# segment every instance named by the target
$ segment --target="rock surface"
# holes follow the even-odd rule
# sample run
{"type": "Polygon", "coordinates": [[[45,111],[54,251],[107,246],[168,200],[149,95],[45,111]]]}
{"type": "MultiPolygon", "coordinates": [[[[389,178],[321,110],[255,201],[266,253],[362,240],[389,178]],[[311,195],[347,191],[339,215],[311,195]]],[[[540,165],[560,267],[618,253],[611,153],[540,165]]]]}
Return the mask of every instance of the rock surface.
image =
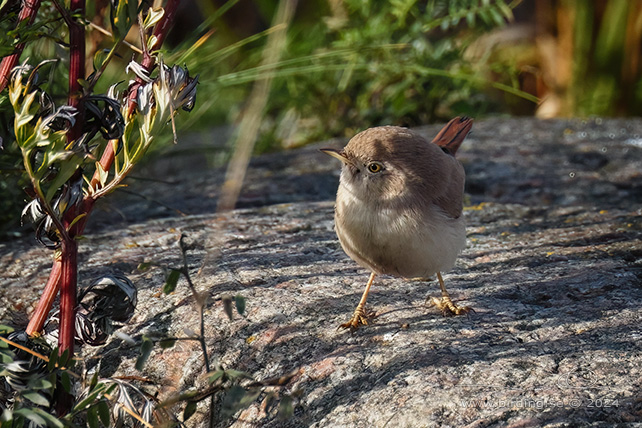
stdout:
{"type": "MultiPolygon", "coordinates": [[[[145,169],[147,176],[163,177],[166,183],[133,182],[132,190],[145,196],[119,195],[97,215],[80,248],[80,283],[86,283],[101,273],[123,272],[139,287],[139,305],[132,321],[120,330],[132,336],[177,337],[198,329],[199,317],[184,281],[170,296],[160,292],[165,277],[161,269],[137,270],[141,261],[179,268],[178,236],[184,234],[189,246],[188,261],[197,289],[210,297],[204,316],[210,354],[226,368],[244,370],[259,380],[294,372],[284,392],[299,391],[293,418],[281,422],[258,401],[219,426],[408,427],[450,426],[488,427],[631,426],[642,423],[642,120],[541,121],[530,119],[479,120],[458,154],[468,171],[467,200],[468,245],[453,271],[443,275],[453,299],[475,309],[468,316],[446,317],[425,303],[427,297],[439,295],[438,284],[378,276],[368,302],[378,315],[372,324],[352,334],[335,328],[349,318],[361,295],[368,275],[343,253],[333,231],[333,199],[338,180],[339,163],[317,151],[320,145],[255,158],[236,212],[214,214],[222,169],[208,169],[203,153],[174,154],[145,169]],[[220,299],[227,295],[242,295],[248,303],[244,315],[229,322],[220,299]]],[[[137,349],[114,336],[104,349],[84,348],[85,357],[100,352],[100,376],[140,375],[152,381],[144,388],[160,397],[203,384],[203,360],[197,342],[181,341],[172,349],[155,348],[143,373],[134,369],[137,349]]],[[[51,255],[28,239],[0,244],[1,316],[5,323],[10,312],[29,312],[47,278],[51,255]]],[[[200,427],[206,402],[187,424],[200,427]]],[[[440,126],[419,129],[431,138],[440,126]]]]}

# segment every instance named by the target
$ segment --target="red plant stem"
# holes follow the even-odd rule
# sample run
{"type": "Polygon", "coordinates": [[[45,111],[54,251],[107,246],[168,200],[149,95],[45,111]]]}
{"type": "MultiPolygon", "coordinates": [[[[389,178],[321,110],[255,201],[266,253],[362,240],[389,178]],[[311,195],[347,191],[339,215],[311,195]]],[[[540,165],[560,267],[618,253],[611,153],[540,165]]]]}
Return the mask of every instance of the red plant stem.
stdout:
{"type": "Polygon", "coordinates": [[[60,281],[61,285],[60,292],[61,293],[60,306],[59,353],[69,349],[69,354],[73,356],[74,339],[75,333],[73,328],[65,328],[65,326],[74,326],[75,322],[76,291],[77,275],[77,241],[73,239],[62,242],[61,249],[61,270],[60,281]]]}
{"type": "MultiPolygon", "coordinates": [[[[155,27],[153,35],[156,37],[156,42],[151,48],[152,52],[160,49],[169,31],[173,24],[176,13],[181,0],[168,0],[164,8],[164,16],[155,27]]],[[[135,82],[130,89],[128,98],[129,104],[127,114],[129,117],[134,111],[137,104],[136,99],[138,88],[144,83],[142,79],[137,77],[135,82]]],[[[148,50],[144,49],[143,58],[140,65],[149,73],[154,69],[156,65],[154,57],[150,55],[148,50]]]]}
{"type": "MultiPolygon", "coordinates": [[[[72,20],[69,24],[70,60],[69,71],[69,88],[68,105],[78,108],[78,112],[74,126],[67,132],[67,140],[70,142],[74,141],[80,137],[84,123],[83,110],[81,107],[82,87],[79,80],[85,78],[85,28],[76,20],[72,20]]],[[[85,13],[85,0],[70,0],[70,9],[74,14],[78,14],[83,18],[85,13]]]]}
{"type": "Polygon", "coordinates": [[[60,258],[55,258],[49,277],[38,304],[31,317],[25,332],[30,336],[38,332],[42,329],[53,304],[54,300],[58,293],[60,288],[60,281],[62,264],[60,258]]]}
{"type": "MultiPolygon", "coordinates": [[[[59,352],[69,350],[69,355],[73,355],[75,328],[75,308],[77,284],[77,244],[74,234],[70,233],[62,234],[61,253],[60,300],[60,317],[58,342],[59,352]]],[[[78,108],[75,125],[67,132],[67,141],[74,141],[81,136],[83,123],[82,110],[79,106],[81,101],[82,89],[79,80],[85,77],[84,63],[85,59],[85,38],[84,27],[77,21],[69,21],[70,43],[69,93],[68,104],[78,108]]],[[[74,14],[78,14],[83,18],[85,11],[85,0],[70,0],[70,9],[74,14]]],[[[62,226],[67,227],[78,214],[78,210],[72,207],[65,215],[62,226]]]]}
{"type": "MultiPolygon", "coordinates": [[[[61,297],[60,302],[59,337],[58,336],[59,354],[67,350],[71,362],[74,352],[75,322],[77,271],[77,241],[71,237],[71,239],[62,241],[61,250],[61,271],[60,280],[61,286],[60,293],[61,297]]],[[[56,388],[56,408],[58,415],[64,415],[68,413],[73,404],[73,396],[65,390],[59,382],[56,388]]]]}
{"type": "MultiPolygon", "coordinates": [[[[50,276],[42,296],[31,318],[27,332],[30,336],[41,331],[60,287],[61,279],[61,261],[55,261],[51,271],[50,276]]],[[[154,34],[157,40],[152,50],[158,50],[164,41],[168,31],[172,26],[180,0],[168,0],[165,9],[165,14],[155,28],[154,34]]],[[[86,225],[89,215],[93,208],[95,200],[89,195],[83,201],[78,213],[85,213],[86,216],[79,220],[69,232],[71,239],[82,234],[86,225]]],[[[115,154],[113,149],[113,145],[110,141],[106,146],[100,160],[101,165],[105,171],[109,171],[113,163],[115,154]]],[[[138,87],[142,84],[143,80],[137,80],[130,91],[128,114],[132,114],[136,106],[136,95],[138,87]]],[[[143,65],[147,71],[151,71],[155,64],[153,56],[147,55],[143,60],[143,65]]],[[[92,186],[99,182],[99,174],[98,169],[94,174],[91,181],[92,186]]],[[[73,218],[67,218],[64,224],[70,224],[73,218]]],[[[72,82],[72,74],[70,69],[70,89],[72,82]]],[[[70,103],[73,94],[70,90],[70,103]]],[[[75,10],[73,1],[71,10],[75,10]]],[[[76,64],[83,65],[84,60],[76,64]]],[[[84,57],[84,42],[82,44],[84,57]]]]}
{"type": "MultiPolygon", "coordinates": [[[[114,160],[114,146],[112,141],[110,140],[106,146],[104,151],[99,162],[104,171],[109,171],[114,160]]],[[[97,169],[90,182],[90,186],[94,189],[100,181],[100,177],[97,169]]]]}
{"type": "MultiPolygon", "coordinates": [[[[15,48],[14,53],[3,58],[0,64],[0,92],[5,89],[9,82],[11,70],[17,65],[21,54],[25,46],[25,43],[19,43],[15,48]]],[[[33,23],[41,2],[40,0],[24,0],[22,7],[18,16],[18,21],[21,22],[27,19],[29,24],[33,23]]]]}

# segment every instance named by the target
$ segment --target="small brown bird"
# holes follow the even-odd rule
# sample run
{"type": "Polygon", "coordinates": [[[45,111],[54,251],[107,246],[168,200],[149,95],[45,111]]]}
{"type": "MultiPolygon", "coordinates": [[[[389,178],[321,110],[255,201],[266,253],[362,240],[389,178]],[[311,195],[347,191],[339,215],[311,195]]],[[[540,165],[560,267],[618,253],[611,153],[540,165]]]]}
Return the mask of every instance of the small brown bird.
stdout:
{"type": "Polygon", "coordinates": [[[335,208],[335,229],[344,251],[361,266],[370,270],[371,274],[362,297],[350,321],[339,327],[356,329],[374,315],[364,309],[368,294],[376,274],[386,274],[409,278],[428,278],[436,273],[441,289],[441,299],[431,299],[442,311],[457,315],[467,313],[471,308],[454,305],[446,289],[440,272],[452,269],[458,255],[464,247],[466,238],[463,214],[464,169],[454,155],[471,129],[473,120],[465,117],[458,117],[451,120],[430,143],[418,134],[406,128],[391,126],[370,128],[354,136],[342,151],[322,148],[323,152],[338,159],[343,163],[335,208]]]}

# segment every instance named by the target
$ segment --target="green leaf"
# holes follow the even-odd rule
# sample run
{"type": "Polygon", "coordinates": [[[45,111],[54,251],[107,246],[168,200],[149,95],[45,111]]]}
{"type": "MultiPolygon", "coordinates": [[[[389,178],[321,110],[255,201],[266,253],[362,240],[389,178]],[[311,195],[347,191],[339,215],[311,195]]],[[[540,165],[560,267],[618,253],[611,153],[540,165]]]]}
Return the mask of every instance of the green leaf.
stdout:
{"type": "MultiPolygon", "coordinates": [[[[11,333],[15,330],[14,329],[13,327],[1,324],[0,325],[0,334],[4,335],[7,334],[11,333]]],[[[3,342],[1,343],[5,343],[5,344],[7,343],[3,342]]]]}
{"type": "Polygon", "coordinates": [[[115,35],[119,37],[123,37],[128,33],[132,23],[136,21],[137,4],[137,0],[120,0],[115,11],[114,16],[112,14],[112,29],[115,35]]]}
{"type": "Polygon", "coordinates": [[[240,409],[240,405],[241,401],[246,394],[245,389],[238,385],[233,385],[226,393],[221,406],[221,412],[225,418],[231,417],[235,413],[240,409]]]}
{"type": "Polygon", "coordinates": [[[243,296],[239,295],[235,295],[235,301],[237,312],[241,315],[243,315],[246,307],[246,300],[243,296]]]}
{"type": "Polygon", "coordinates": [[[144,272],[148,270],[152,265],[152,263],[146,262],[141,262],[137,267],[138,270],[142,272],[144,272]]]}
{"type": "Polygon", "coordinates": [[[107,181],[109,172],[105,170],[100,162],[95,163],[96,167],[96,171],[98,174],[100,186],[100,189],[104,187],[107,181]]]}
{"type": "Polygon", "coordinates": [[[188,402],[184,410],[183,415],[183,421],[187,421],[196,411],[197,406],[197,402],[189,401],[191,402],[188,402]]]}
{"type": "Polygon", "coordinates": [[[175,339],[164,339],[160,341],[159,344],[162,349],[166,349],[171,348],[175,345],[176,341],[175,339]]]}
{"type": "Polygon", "coordinates": [[[165,12],[164,9],[159,7],[160,8],[150,8],[146,17],[143,24],[144,29],[149,29],[157,23],[163,17],[165,12]]]}
{"type": "Polygon", "coordinates": [[[165,294],[169,294],[173,292],[175,289],[177,285],[178,279],[180,278],[181,272],[180,270],[172,269],[168,275],[165,283],[162,290],[165,294]]]}
{"type": "Polygon", "coordinates": [[[149,51],[153,51],[156,44],[158,40],[157,36],[153,35],[151,36],[150,36],[147,42],[147,47],[149,51]]]}
{"type": "Polygon", "coordinates": [[[67,371],[62,371],[60,375],[60,380],[64,390],[68,393],[71,394],[71,382],[69,374],[67,371]]]}
{"type": "Polygon", "coordinates": [[[149,357],[153,348],[153,341],[146,336],[143,336],[143,338],[140,349],[140,355],[136,361],[135,368],[140,371],[143,369],[145,363],[149,357]]]}
{"type": "Polygon", "coordinates": [[[46,425],[49,427],[60,428],[64,428],[64,423],[58,418],[43,410],[39,408],[33,408],[32,411],[37,414],[41,417],[46,420],[46,425]]]}
{"type": "Polygon", "coordinates": [[[27,391],[22,393],[22,397],[26,398],[32,402],[36,404],[41,406],[48,407],[50,403],[48,399],[42,395],[34,391],[27,391]]]}
{"type": "Polygon", "coordinates": [[[294,411],[293,400],[290,395],[283,396],[279,405],[279,409],[277,413],[277,417],[281,420],[288,419],[293,415],[294,411]]]}
{"type": "Polygon", "coordinates": [[[492,24],[492,16],[486,8],[484,8],[479,10],[479,16],[481,17],[485,24],[489,25],[492,24]]]}
{"type": "Polygon", "coordinates": [[[100,400],[97,405],[98,409],[98,413],[101,421],[107,428],[110,424],[110,418],[111,412],[107,401],[105,400],[100,400]]]}
{"type": "MultiPolygon", "coordinates": [[[[15,354],[8,350],[4,350],[6,351],[0,351],[0,364],[8,364],[13,362],[14,360],[15,354]]],[[[0,374],[1,377],[3,375],[1,374],[0,374]]],[[[1,369],[0,373],[2,373],[1,369]]]]}
{"type": "Polygon", "coordinates": [[[56,365],[58,361],[58,348],[54,348],[50,354],[49,357],[49,361],[47,365],[47,370],[51,372],[52,370],[53,372],[56,367],[56,365]]]}
{"type": "Polygon", "coordinates": [[[472,28],[473,27],[475,26],[475,22],[476,16],[474,12],[475,11],[470,10],[466,15],[466,19],[468,26],[472,28]]]}
{"type": "Polygon", "coordinates": [[[13,411],[14,415],[18,415],[22,416],[38,425],[42,426],[46,426],[47,424],[46,420],[31,409],[29,408],[20,408],[13,411]]]}
{"type": "Polygon", "coordinates": [[[98,380],[98,371],[95,371],[90,381],[89,389],[90,391],[94,389],[96,387],[98,380]]]}
{"type": "MultiPolygon", "coordinates": [[[[53,180],[49,183],[49,187],[45,196],[47,201],[50,202],[56,193],[76,172],[78,168],[82,163],[83,159],[75,154],[73,154],[63,161],[57,162],[58,172],[53,180]]],[[[48,167],[42,171],[44,172],[50,169],[48,167]]]]}
{"type": "Polygon", "coordinates": [[[225,374],[228,378],[233,379],[241,378],[248,379],[252,380],[253,378],[251,375],[245,372],[237,370],[231,369],[227,370],[225,370],[225,374]]]}
{"type": "Polygon", "coordinates": [[[76,80],[82,88],[87,89],[90,87],[90,83],[86,79],[80,78],[76,80]]]}
{"type": "Polygon", "coordinates": [[[220,379],[225,375],[225,371],[223,370],[218,370],[214,372],[208,377],[208,381],[210,384],[215,382],[220,379]]]}
{"type": "Polygon", "coordinates": [[[255,401],[258,397],[262,391],[262,389],[260,388],[253,388],[246,392],[245,396],[240,400],[239,405],[243,408],[247,407],[255,401]]]}
{"type": "Polygon", "coordinates": [[[105,61],[109,58],[109,51],[104,49],[98,49],[94,55],[93,60],[93,66],[94,70],[99,70],[102,66],[105,61]]]}
{"type": "Polygon", "coordinates": [[[65,349],[59,356],[58,362],[59,366],[63,367],[67,367],[68,365],[70,354],[68,349],[65,349]]]}
{"type": "Polygon", "coordinates": [[[105,391],[106,385],[102,383],[98,383],[96,387],[93,389],[91,391],[83,400],[79,402],[74,406],[74,410],[77,412],[83,411],[95,401],[97,397],[105,391]]]}
{"type": "Polygon", "coordinates": [[[512,22],[514,18],[512,10],[503,0],[501,0],[497,2],[497,6],[506,19],[512,22]]]}
{"type": "Polygon", "coordinates": [[[87,213],[82,213],[74,218],[72,222],[69,224],[68,229],[71,229],[76,223],[82,219],[87,216],[87,213]]]}
{"type": "Polygon", "coordinates": [[[489,11],[490,14],[495,23],[499,26],[501,26],[505,25],[504,17],[503,17],[501,12],[498,10],[494,8],[490,8],[489,11]]]}
{"type": "MultiPolygon", "coordinates": [[[[38,93],[34,91],[26,96],[23,101],[22,106],[14,106],[14,110],[17,107],[21,107],[20,111],[15,110],[16,114],[14,123],[15,129],[20,128],[26,125],[34,118],[34,114],[29,113],[30,107],[38,93]]],[[[28,140],[17,138],[17,143],[23,148],[27,149],[32,148],[30,144],[25,144],[28,140]]]]}
{"type": "Polygon", "coordinates": [[[90,428],[98,428],[99,426],[98,410],[96,406],[91,406],[93,407],[90,407],[87,413],[87,422],[90,428]]]}
{"type": "Polygon", "coordinates": [[[37,378],[32,380],[28,383],[29,387],[36,390],[53,388],[52,387],[53,385],[48,379],[44,378],[37,378]]]}

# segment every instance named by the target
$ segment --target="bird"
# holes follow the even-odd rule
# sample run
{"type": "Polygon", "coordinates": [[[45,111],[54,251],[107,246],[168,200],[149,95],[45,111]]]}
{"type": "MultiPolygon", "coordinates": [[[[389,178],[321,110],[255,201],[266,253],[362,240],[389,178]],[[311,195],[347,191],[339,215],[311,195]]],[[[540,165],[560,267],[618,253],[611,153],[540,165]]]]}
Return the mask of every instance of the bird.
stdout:
{"type": "Polygon", "coordinates": [[[437,277],[441,291],[441,298],[431,298],[432,302],[445,314],[461,315],[469,312],[471,307],[455,305],[446,289],[441,273],[451,269],[466,243],[466,235],[463,208],[465,173],[463,166],[454,156],[473,126],[473,119],[466,117],[456,117],[448,122],[430,142],[417,133],[407,128],[395,126],[380,126],[367,129],[354,136],[342,150],[326,148],[320,151],[341,161],[342,167],[335,205],[335,230],[341,245],[346,254],[360,265],[371,272],[361,299],[349,321],[338,326],[355,331],[374,317],[375,313],[366,309],[366,301],[376,275],[389,275],[410,279],[437,277]]]}

